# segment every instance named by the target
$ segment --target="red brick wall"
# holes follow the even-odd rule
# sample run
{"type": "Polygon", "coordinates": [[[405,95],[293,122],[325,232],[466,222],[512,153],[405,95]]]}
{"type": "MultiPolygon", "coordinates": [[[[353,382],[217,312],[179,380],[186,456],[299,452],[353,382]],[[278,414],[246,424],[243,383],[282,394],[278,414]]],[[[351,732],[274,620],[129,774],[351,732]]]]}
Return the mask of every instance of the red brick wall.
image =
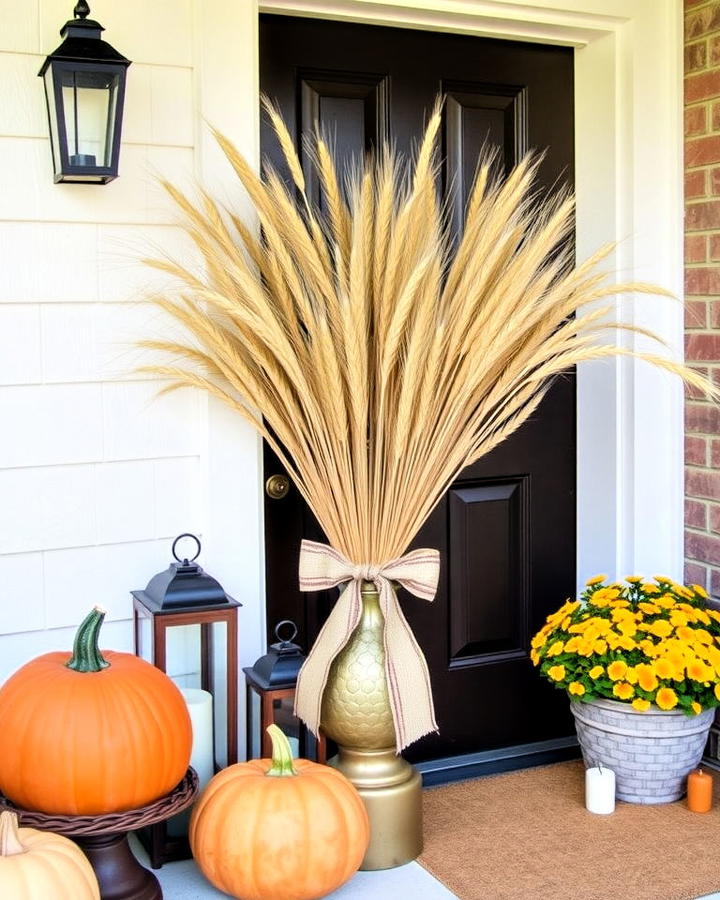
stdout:
{"type": "MultiPolygon", "coordinates": [[[[686,303],[686,359],[720,382],[720,0],[685,0],[685,281],[686,303]]],[[[685,524],[686,580],[703,585],[715,596],[720,596],[720,407],[690,393],[686,403],[686,487],[685,524]]]]}

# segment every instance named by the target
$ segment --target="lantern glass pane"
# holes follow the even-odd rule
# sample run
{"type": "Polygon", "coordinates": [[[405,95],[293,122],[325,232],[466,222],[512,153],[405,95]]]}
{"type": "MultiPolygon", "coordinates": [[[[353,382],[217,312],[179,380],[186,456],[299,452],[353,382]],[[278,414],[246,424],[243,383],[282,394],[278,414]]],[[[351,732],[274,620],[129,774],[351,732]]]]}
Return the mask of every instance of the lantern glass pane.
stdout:
{"type": "Polygon", "coordinates": [[[46,70],[43,78],[46,98],[50,130],[51,147],[52,151],[54,172],[60,172],[62,168],[60,150],[57,116],[57,109],[55,101],[53,71],[53,67],[49,66],[46,70]]]}
{"type": "Polygon", "coordinates": [[[227,622],[215,622],[210,625],[212,638],[211,640],[212,652],[210,663],[213,682],[215,745],[215,754],[218,765],[222,767],[228,765],[227,754],[227,707],[228,699],[227,692],[228,688],[227,681],[227,622]]]}
{"type": "Polygon", "coordinates": [[[284,733],[288,739],[294,758],[298,758],[300,754],[300,721],[295,716],[293,711],[294,707],[294,697],[290,696],[282,699],[274,699],[273,704],[273,718],[274,722],[284,733]]]}
{"type": "Polygon", "coordinates": [[[77,70],[62,70],[61,78],[69,163],[73,166],[110,166],[113,141],[114,117],[119,77],[117,73],[77,70]]]}
{"type": "Polygon", "coordinates": [[[166,629],[166,672],[180,688],[202,688],[200,671],[201,649],[200,641],[201,633],[199,624],[173,625],[166,629]]]}
{"type": "Polygon", "coordinates": [[[142,615],[138,615],[138,640],[137,655],[147,662],[152,663],[152,621],[148,616],[142,615]]]}
{"type": "Polygon", "coordinates": [[[261,700],[260,696],[256,691],[251,689],[249,692],[249,701],[251,705],[250,724],[251,722],[251,749],[250,758],[257,759],[261,757],[261,734],[262,730],[261,711],[261,700]]]}

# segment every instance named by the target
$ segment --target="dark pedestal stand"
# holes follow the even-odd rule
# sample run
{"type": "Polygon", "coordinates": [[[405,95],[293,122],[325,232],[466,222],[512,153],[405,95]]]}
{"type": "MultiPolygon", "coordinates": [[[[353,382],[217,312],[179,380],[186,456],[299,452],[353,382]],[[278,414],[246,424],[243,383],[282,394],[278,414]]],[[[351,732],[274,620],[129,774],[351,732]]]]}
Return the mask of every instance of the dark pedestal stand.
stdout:
{"type": "Polygon", "coordinates": [[[137,861],[128,844],[128,833],[164,820],[186,809],[194,800],[198,790],[198,779],[194,770],[189,768],[184,779],[170,794],[144,807],[119,813],[95,816],[61,816],[29,811],[14,807],[6,798],[0,798],[0,809],[7,808],[17,812],[21,826],[50,831],[70,837],[82,848],[93,867],[99,883],[101,900],[162,900],[162,891],[157,878],[137,861]]]}

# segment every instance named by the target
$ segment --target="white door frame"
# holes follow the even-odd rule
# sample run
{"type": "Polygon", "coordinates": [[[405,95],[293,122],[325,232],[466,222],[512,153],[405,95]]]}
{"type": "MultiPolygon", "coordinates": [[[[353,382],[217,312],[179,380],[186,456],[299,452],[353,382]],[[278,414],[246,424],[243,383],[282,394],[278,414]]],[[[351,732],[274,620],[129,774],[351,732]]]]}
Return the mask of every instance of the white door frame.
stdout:
{"type": "MultiPolygon", "coordinates": [[[[210,122],[230,137],[252,160],[258,160],[258,11],[264,11],[566,45],[575,47],[577,246],[580,260],[607,241],[619,242],[613,261],[619,279],[653,281],[682,296],[682,3],[673,0],[417,0],[196,0],[196,78],[198,89],[198,175],[222,196],[237,197],[237,184],[213,146],[203,122],[210,122]]],[[[576,550],[579,582],[595,572],[682,575],[683,487],[683,398],[680,383],[646,365],[616,360],[581,366],[578,375],[578,537],[576,550]]],[[[208,412],[208,541],[219,573],[252,598],[253,610],[244,609],[245,635],[243,655],[250,660],[263,647],[262,478],[260,443],[247,428],[211,403],[208,412]]],[[[618,300],[618,317],[648,326],[665,339],[678,357],[682,353],[683,321],[681,305],[672,301],[644,298],[630,307],[618,300]]],[[[637,338],[624,336],[627,346],[642,346],[637,338]]]]}

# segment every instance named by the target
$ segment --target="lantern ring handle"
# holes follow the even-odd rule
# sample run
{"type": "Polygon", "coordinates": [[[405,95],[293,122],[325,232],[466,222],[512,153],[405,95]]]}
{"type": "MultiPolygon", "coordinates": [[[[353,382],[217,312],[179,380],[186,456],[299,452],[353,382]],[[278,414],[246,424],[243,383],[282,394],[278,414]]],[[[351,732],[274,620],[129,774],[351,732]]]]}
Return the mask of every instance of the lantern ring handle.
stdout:
{"type": "Polygon", "coordinates": [[[195,561],[201,553],[201,543],[197,536],[191,533],[183,533],[176,537],[172,545],[172,554],[178,562],[188,562],[187,558],[182,560],[176,555],[175,549],[178,542],[184,538],[191,538],[197,543],[197,551],[190,561],[191,562],[195,561]]]}
{"type": "Polygon", "coordinates": [[[298,633],[297,625],[291,620],[281,620],[275,627],[275,634],[279,642],[286,644],[293,642],[298,633]],[[286,625],[292,626],[292,634],[287,638],[282,638],[279,632],[281,628],[286,625]]]}

